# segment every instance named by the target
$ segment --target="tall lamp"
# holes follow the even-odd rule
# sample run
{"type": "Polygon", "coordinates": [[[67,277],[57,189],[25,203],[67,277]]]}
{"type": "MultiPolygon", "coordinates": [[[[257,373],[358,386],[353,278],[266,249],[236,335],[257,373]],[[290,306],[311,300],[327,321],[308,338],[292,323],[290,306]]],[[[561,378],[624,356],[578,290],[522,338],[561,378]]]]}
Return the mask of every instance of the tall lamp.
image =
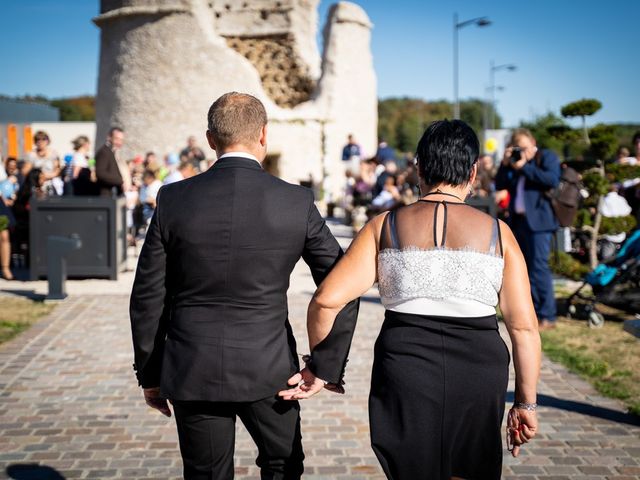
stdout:
{"type": "Polygon", "coordinates": [[[506,70],[512,72],[517,71],[517,66],[513,64],[494,65],[493,59],[490,63],[490,80],[491,100],[491,116],[490,125],[492,129],[495,129],[495,111],[496,107],[495,102],[495,93],[496,89],[495,82],[495,71],[506,70]]]}
{"type": "Polygon", "coordinates": [[[458,86],[459,82],[458,77],[458,31],[466,26],[474,24],[479,27],[489,26],[492,22],[486,17],[479,17],[464,21],[459,22],[457,13],[454,13],[453,23],[454,29],[453,27],[454,59],[453,65],[454,73],[453,71],[454,81],[454,110],[453,115],[454,119],[460,119],[460,108],[458,90],[458,86]]]}

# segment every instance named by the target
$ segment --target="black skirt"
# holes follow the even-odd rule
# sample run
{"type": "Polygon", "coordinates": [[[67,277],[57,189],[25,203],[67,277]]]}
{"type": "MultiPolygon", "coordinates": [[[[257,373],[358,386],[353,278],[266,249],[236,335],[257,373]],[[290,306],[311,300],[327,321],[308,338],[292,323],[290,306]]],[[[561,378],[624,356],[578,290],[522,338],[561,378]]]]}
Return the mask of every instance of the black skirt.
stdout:
{"type": "Polygon", "coordinates": [[[464,318],[408,314],[386,311],[385,320],[376,343],[369,406],[372,446],[389,480],[444,480],[455,476],[467,479],[500,479],[502,465],[502,442],[501,425],[505,408],[505,397],[508,381],[509,352],[499,333],[496,316],[464,318]]]}

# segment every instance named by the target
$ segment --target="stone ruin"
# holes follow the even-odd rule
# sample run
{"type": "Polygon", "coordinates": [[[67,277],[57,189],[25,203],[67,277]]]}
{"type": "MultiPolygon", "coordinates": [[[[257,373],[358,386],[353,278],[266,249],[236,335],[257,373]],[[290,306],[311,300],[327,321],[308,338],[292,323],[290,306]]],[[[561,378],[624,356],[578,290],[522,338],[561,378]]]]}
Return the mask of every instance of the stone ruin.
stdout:
{"type": "Polygon", "coordinates": [[[179,151],[193,133],[205,150],[206,113],[212,101],[225,92],[234,90],[253,94],[264,102],[269,118],[269,156],[265,165],[268,170],[290,182],[311,181],[322,185],[326,192],[338,193],[344,182],[341,150],[349,133],[353,133],[367,155],[374,155],[376,146],[377,114],[376,81],[370,48],[371,22],[361,7],[349,2],[339,2],[331,7],[324,29],[324,51],[321,57],[316,41],[319,0],[101,0],[101,14],[93,21],[102,29],[97,104],[97,141],[105,137],[109,126],[118,125],[126,131],[125,155],[130,156],[152,150],[160,154],[179,151]]]}

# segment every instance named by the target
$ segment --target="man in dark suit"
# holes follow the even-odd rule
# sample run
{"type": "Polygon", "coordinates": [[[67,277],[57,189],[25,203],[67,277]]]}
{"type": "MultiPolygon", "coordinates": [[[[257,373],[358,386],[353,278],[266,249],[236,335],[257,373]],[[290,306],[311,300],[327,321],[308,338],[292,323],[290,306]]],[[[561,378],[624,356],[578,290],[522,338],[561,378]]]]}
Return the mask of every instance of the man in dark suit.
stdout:
{"type": "MultiPolygon", "coordinates": [[[[239,416],[258,447],[258,460],[263,479],[298,479],[304,470],[298,404],[278,399],[277,392],[286,388],[289,378],[300,378],[295,339],[288,319],[286,294],[292,269],[301,257],[309,266],[316,283],[320,283],[343,254],[314,204],[311,190],[287,183],[266,173],[261,166],[267,151],[267,117],[262,103],[252,96],[233,92],[218,98],[209,109],[207,139],[218,155],[218,162],[203,174],[162,187],[157,198],[157,204],[140,257],[131,299],[130,309],[137,376],[148,404],[170,417],[166,398],[173,403],[186,479],[233,479],[234,425],[239,416]]],[[[329,389],[340,388],[359,304],[355,301],[343,309],[330,336],[312,351],[300,388],[326,384],[329,389]]]]}
{"type": "Polygon", "coordinates": [[[495,178],[496,190],[506,189],[510,192],[509,222],[525,258],[528,270],[534,306],[541,329],[554,328],[556,318],[556,308],[552,277],[549,265],[549,259],[552,236],[559,226],[547,194],[549,190],[558,186],[561,175],[561,168],[557,155],[550,150],[536,148],[536,141],[531,132],[525,129],[516,129],[495,178]]]}
{"type": "Polygon", "coordinates": [[[119,196],[123,194],[123,177],[115,155],[116,151],[121,148],[124,142],[124,135],[123,130],[117,127],[112,127],[109,131],[106,143],[95,153],[95,166],[98,188],[101,196],[111,196],[114,192],[119,196]]]}

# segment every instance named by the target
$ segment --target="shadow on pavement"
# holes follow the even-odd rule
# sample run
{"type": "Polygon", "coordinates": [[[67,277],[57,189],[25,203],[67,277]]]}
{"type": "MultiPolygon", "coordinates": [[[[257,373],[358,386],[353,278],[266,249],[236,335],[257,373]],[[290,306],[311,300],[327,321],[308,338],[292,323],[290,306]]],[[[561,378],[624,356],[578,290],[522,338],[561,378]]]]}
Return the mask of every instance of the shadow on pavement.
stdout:
{"type": "Polygon", "coordinates": [[[0,290],[0,291],[14,295],[24,297],[36,301],[45,301],[46,295],[38,294],[33,290],[10,289],[4,288],[0,290]]]}
{"type": "MultiPolygon", "coordinates": [[[[566,400],[543,394],[538,394],[537,399],[538,405],[568,411],[615,422],[635,426],[640,426],[640,417],[610,409],[589,404],[570,400],[566,400]]],[[[514,393],[510,391],[507,394],[507,401],[511,403],[514,399],[514,393]]]]}
{"type": "Polygon", "coordinates": [[[48,466],[35,464],[14,464],[16,465],[11,465],[6,468],[6,473],[11,479],[20,480],[63,480],[66,478],[56,470],[53,468],[48,466]]]}

